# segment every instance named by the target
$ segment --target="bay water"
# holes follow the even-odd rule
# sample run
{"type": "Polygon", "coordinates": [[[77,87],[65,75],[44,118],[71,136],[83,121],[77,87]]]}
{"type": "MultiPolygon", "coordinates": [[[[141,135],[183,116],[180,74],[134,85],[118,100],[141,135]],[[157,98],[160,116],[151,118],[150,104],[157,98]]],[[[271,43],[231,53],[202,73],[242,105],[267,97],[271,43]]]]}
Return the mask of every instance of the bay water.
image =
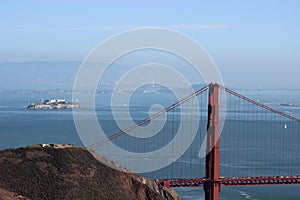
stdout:
{"type": "MultiPolygon", "coordinates": [[[[64,143],[78,145],[83,145],[78,134],[74,124],[72,110],[65,109],[61,110],[31,110],[25,109],[30,102],[39,102],[41,98],[46,99],[62,98],[69,100],[73,99],[70,92],[33,91],[11,90],[9,91],[0,91],[0,149],[12,148],[44,143],[64,143]]],[[[256,187],[252,186],[226,187],[221,187],[220,200],[250,199],[265,200],[274,200],[289,199],[293,200],[300,199],[300,186],[296,185],[262,186],[256,187]]],[[[291,107],[279,106],[280,103],[286,103],[287,101],[300,102],[300,96],[299,91],[256,91],[241,91],[246,95],[256,100],[259,100],[265,104],[299,118],[300,116],[300,107],[291,107]]],[[[149,105],[156,103],[163,105],[165,107],[175,102],[174,98],[168,94],[151,95],[141,93],[136,96],[138,100],[134,102],[135,104],[130,110],[132,116],[137,120],[143,119],[148,116],[149,105]]],[[[111,94],[107,93],[96,93],[96,100],[104,100],[96,104],[97,116],[100,116],[106,120],[106,125],[110,127],[110,121],[113,123],[109,106],[111,94]]],[[[204,192],[202,187],[198,188],[180,188],[176,190],[182,198],[187,200],[198,199],[204,199],[204,192]]],[[[180,175],[181,169],[177,167],[173,173],[176,174],[176,169],[180,175]]]]}

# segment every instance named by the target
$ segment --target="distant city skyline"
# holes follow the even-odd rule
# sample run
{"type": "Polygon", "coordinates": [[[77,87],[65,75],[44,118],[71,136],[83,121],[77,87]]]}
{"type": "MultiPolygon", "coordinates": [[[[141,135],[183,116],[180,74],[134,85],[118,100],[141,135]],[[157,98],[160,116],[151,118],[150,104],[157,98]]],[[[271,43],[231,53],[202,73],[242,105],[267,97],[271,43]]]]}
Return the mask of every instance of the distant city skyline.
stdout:
{"type": "Polygon", "coordinates": [[[300,60],[300,1],[295,0],[279,1],[198,1],[125,1],[104,1],[84,0],[43,1],[31,0],[23,1],[11,0],[1,2],[0,13],[0,63],[9,62],[50,61],[77,61],[82,62],[92,49],[101,42],[115,34],[135,28],[142,27],[158,27],[167,28],[179,31],[192,38],[205,48],[219,68],[226,85],[237,87],[260,88],[299,88],[300,60]]]}

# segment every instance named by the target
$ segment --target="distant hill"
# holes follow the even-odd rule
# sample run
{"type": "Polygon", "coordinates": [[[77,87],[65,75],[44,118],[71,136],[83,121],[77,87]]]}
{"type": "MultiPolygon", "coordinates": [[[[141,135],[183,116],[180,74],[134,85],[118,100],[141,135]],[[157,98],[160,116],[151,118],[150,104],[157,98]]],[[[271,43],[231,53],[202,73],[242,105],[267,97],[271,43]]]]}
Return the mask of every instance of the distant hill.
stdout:
{"type": "Polygon", "coordinates": [[[0,89],[63,89],[71,89],[76,76],[78,70],[82,62],[76,61],[65,61],[63,62],[16,62],[0,63],[0,89]]]}
{"type": "Polygon", "coordinates": [[[110,199],[130,200],[147,199],[159,200],[168,199],[174,199],[179,200],[180,198],[174,190],[165,188],[154,181],[147,179],[132,173],[110,161],[106,161],[103,157],[87,150],[86,148],[67,145],[36,145],[30,147],[2,150],[0,152],[0,189],[0,197],[7,197],[7,195],[14,196],[10,199],[25,199],[25,197],[32,199],[103,199],[101,200],[110,199]],[[119,170],[108,167],[107,164],[113,165],[119,168],[119,170]],[[15,194],[26,196],[24,197],[13,195],[15,194]],[[100,160],[107,163],[103,164],[100,160]]]}

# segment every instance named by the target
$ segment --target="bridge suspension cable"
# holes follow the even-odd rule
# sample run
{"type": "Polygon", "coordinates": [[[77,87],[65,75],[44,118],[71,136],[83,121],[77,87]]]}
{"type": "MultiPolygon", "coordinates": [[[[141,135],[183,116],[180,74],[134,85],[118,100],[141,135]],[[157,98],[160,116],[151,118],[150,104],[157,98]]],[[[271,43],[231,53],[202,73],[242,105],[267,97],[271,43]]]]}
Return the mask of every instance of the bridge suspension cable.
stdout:
{"type": "Polygon", "coordinates": [[[184,103],[188,101],[202,93],[206,91],[208,88],[209,87],[205,86],[188,96],[169,106],[143,120],[142,120],[135,124],[117,132],[110,136],[100,141],[95,143],[88,146],[88,148],[95,148],[95,147],[107,142],[124,134],[135,129],[135,128],[139,127],[148,123],[152,120],[157,118],[174,109],[178,107],[184,103]]]}

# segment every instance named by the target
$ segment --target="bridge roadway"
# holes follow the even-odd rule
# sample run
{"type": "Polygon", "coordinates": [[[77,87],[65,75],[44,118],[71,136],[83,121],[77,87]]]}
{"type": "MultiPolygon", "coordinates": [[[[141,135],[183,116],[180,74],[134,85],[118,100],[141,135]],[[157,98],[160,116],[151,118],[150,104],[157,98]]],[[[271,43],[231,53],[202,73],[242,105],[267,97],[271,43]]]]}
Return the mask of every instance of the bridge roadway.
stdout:
{"type": "Polygon", "coordinates": [[[300,176],[270,176],[266,177],[230,177],[232,178],[221,177],[216,181],[210,181],[204,178],[186,179],[160,179],[157,181],[166,187],[198,187],[208,182],[212,183],[212,182],[221,184],[225,186],[248,186],[263,185],[294,184],[300,184],[300,176]]]}

